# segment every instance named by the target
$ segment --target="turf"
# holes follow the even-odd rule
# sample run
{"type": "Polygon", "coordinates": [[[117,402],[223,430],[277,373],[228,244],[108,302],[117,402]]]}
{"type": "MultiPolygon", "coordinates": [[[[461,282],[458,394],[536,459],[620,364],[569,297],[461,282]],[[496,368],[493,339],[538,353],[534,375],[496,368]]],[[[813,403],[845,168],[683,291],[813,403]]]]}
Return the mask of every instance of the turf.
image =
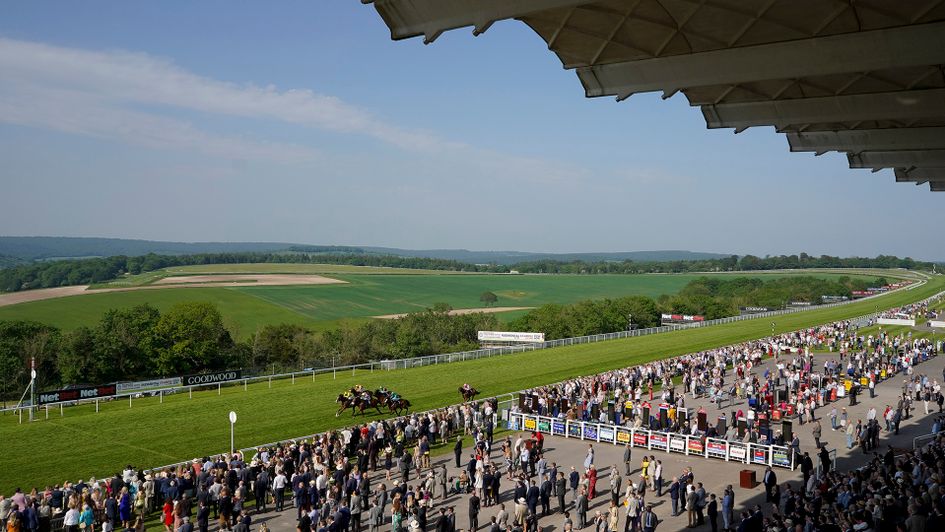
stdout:
{"type": "MultiPolygon", "coordinates": [[[[567,378],[765,336],[771,331],[771,320],[757,319],[691,330],[456,363],[393,371],[363,371],[318,377],[274,382],[271,389],[264,383],[224,388],[221,396],[214,391],[196,393],[191,401],[186,394],[170,395],[162,405],[154,398],[136,400],[130,408],[127,401],[106,402],[98,414],[88,405],[66,409],[64,418],[53,410],[50,419],[20,426],[15,415],[0,416],[0,472],[0,493],[9,492],[16,486],[29,487],[111,473],[129,462],[141,467],[153,467],[222,451],[228,447],[229,429],[226,414],[231,410],[238,412],[237,445],[243,447],[317,432],[351,423],[350,417],[334,418],[334,399],[339,392],[357,383],[370,387],[387,386],[402,393],[419,411],[458,402],[457,386],[467,381],[491,396],[567,378]]],[[[859,315],[921,299],[944,289],[945,279],[937,278],[920,288],[886,295],[876,300],[776,317],[776,331],[787,331],[859,315]]]]}
{"type": "MultiPolygon", "coordinates": [[[[127,307],[147,302],[164,311],[175,303],[187,301],[208,301],[217,305],[227,325],[236,337],[245,338],[266,324],[291,322],[320,331],[335,326],[341,320],[417,311],[445,301],[455,308],[477,308],[483,306],[478,297],[485,291],[492,291],[499,296],[498,306],[536,306],[550,302],[569,303],[581,300],[630,295],[656,296],[674,293],[701,274],[671,275],[444,275],[426,272],[421,275],[359,274],[332,274],[349,284],[272,287],[261,286],[173,288],[104,293],[92,293],[0,307],[0,320],[33,320],[70,330],[80,326],[94,325],[106,309],[127,307]]],[[[753,273],[746,276],[763,276],[768,279],[790,275],[812,275],[823,278],[839,277],[836,273],[753,273]]],[[[258,266],[286,267],[319,265],[265,265],[222,265],[227,266],[258,266]]],[[[205,273],[221,266],[205,266],[205,271],[191,270],[187,273],[205,273]]],[[[343,270],[353,267],[337,267],[343,270]]]]}
{"type": "MultiPolygon", "coordinates": [[[[208,301],[217,305],[232,333],[239,338],[246,338],[266,324],[291,323],[321,331],[336,326],[340,321],[423,310],[443,301],[456,308],[477,308],[482,306],[478,296],[488,290],[499,296],[498,306],[532,307],[548,303],[571,303],[582,300],[633,295],[657,296],[676,292],[701,274],[660,275],[490,275],[478,274],[446,275],[432,271],[315,264],[225,264],[180,267],[123,278],[122,286],[136,286],[149,283],[168,275],[224,273],[318,273],[344,280],[349,284],[305,286],[190,287],[92,293],[0,307],[0,320],[32,320],[56,326],[66,331],[96,324],[104,311],[113,308],[124,308],[147,302],[163,311],[178,302],[208,301]]],[[[829,278],[867,273],[871,276],[903,276],[903,272],[887,270],[845,270],[838,272],[812,271],[741,273],[737,275],[772,278],[801,275],[829,278]]],[[[500,318],[505,323],[522,313],[500,318]]]]}

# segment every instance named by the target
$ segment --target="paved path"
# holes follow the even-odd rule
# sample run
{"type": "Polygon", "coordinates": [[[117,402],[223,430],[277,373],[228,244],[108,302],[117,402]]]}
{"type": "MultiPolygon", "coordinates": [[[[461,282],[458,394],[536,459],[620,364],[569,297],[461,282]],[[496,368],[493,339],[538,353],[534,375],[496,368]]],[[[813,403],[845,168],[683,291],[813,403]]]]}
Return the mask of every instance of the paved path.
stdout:
{"type": "MultiPolygon", "coordinates": [[[[739,487],[739,471],[748,468],[755,470],[759,483],[764,471],[763,467],[643,449],[633,449],[634,481],[638,478],[640,462],[644,453],[655,456],[663,462],[664,487],[685,467],[692,467],[697,482],[703,482],[708,495],[714,493],[720,498],[725,485],[734,486],[736,519],[741,509],[764,502],[763,487],[747,490],[739,487]]],[[[598,496],[590,502],[589,520],[596,511],[606,512],[609,502],[609,476],[611,465],[622,465],[622,447],[604,443],[595,443],[595,463],[599,469],[598,496]]],[[[884,431],[880,435],[880,451],[889,443],[897,447],[912,449],[913,438],[928,433],[938,408],[930,402],[930,414],[925,416],[922,403],[918,402],[912,416],[902,422],[898,437],[884,431]]],[[[815,411],[823,426],[822,441],[831,449],[837,449],[837,465],[841,471],[864,465],[873,456],[863,454],[857,446],[850,452],[845,447],[845,434],[841,431],[831,431],[828,416],[830,404],[815,411]]],[[[574,465],[581,472],[588,443],[577,439],[547,436],[545,442],[546,455],[549,462],[556,462],[566,475],[574,465]]],[[[857,406],[849,407],[847,397],[836,402],[838,410],[844,405],[852,422],[865,418],[869,406],[875,406],[880,416],[886,404],[896,402],[903,380],[900,376],[878,384],[876,398],[870,400],[868,392],[859,396],[857,406]]],[[[688,525],[686,513],[671,518],[671,505],[668,494],[658,497],[648,490],[646,500],[654,504],[654,510],[662,521],[660,530],[681,530],[688,525]]],[[[295,530],[296,509],[290,507],[280,514],[272,512],[254,518],[254,523],[266,520],[272,530],[295,530]]],[[[456,506],[457,528],[467,529],[467,495],[455,495],[443,501],[436,501],[435,510],[444,504],[456,506]]],[[[915,372],[940,380],[945,362],[944,355],[916,366],[915,372]]],[[[812,424],[799,425],[796,421],[793,430],[800,435],[802,452],[806,450],[818,464],[811,431],[812,424]]],[[[539,524],[546,531],[561,530],[564,516],[555,513],[540,519],[539,524]]],[[[503,477],[501,500],[511,515],[513,506],[511,500],[514,483],[503,477]]],[[[710,422],[718,417],[719,410],[705,400],[692,401],[690,395],[686,400],[689,407],[705,406],[710,422]]],[[[801,481],[800,468],[794,470],[775,468],[779,481],[801,481]]],[[[480,529],[488,529],[490,518],[499,511],[497,506],[482,509],[479,517],[480,529]]],[[[449,475],[458,475],[451,454],[434,460],[434,466],[446,464],[449,475]]],[[[493,461],[501,463],[500,443],[498,439],[492,454],[493,461]]],[[[837,355],[817,355],[818,368],[829,358],[838,358],[837,355]]],[[[760,373],[774,365],[770,359],[754,370],[760,373]]],[[[378,472],[373,478],[375,488],[383,481],[378,472]]],[[[390,530],[389,514],[382,531],[390,530]]],[[[552,497],[552,508],[557,508],[557,502],[552,497]]],[[[622,531],[624,519],[622,511],[620,525],[622,531]]],[[[743,400],[738,406],[748,409],[743,400]]],[[[709,530],[708,520],[702,528],[709,530]]],[[[566,499],[570,508],[570,493],[566,499]]]]}

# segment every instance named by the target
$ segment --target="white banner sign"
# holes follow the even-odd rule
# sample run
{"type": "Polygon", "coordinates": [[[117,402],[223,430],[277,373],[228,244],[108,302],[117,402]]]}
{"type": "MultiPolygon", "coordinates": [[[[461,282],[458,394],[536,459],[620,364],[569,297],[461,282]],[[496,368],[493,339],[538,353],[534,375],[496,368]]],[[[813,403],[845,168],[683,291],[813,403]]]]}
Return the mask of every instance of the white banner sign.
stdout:
{"type": "Polygon", "coordinates": [[[943,328],[945,328],[945,321],[931,321],[931,320],[928,322],[930,327],[943,328]]]}
{"type": "Polygon", "coordinates": [[[878,318],[876,323],[883,325],[896,325],[911,326],[915,326],[915,319],[891,318],[878,318]]]}
{"type": "Polygon", "coordinates": [[[172,377],[174,378],[158,379],[143,381],[119,383],[117,385],[117,392],[120,393],[128,391],[132,391],[157,388],[180,386],[183,383],[181,377],[172,377]]]}
{"type": "Polygon", "coordinates": [[[481,343],[482,341],[525,342],[540,343],[545,341],[544,333],[518,332],[484,331],[478,331],[478,339],[481,343]]]}

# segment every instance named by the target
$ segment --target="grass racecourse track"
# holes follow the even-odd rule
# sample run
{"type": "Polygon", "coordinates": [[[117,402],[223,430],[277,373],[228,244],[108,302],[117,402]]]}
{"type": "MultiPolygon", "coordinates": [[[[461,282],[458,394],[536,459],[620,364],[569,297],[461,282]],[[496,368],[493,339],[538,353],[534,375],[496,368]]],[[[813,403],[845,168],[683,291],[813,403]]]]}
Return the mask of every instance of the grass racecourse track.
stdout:
{"type": "MultiPolygon", "coordinates": [[[[216,390],[196,393],[191,401],[186,394],[169,395],[161,405],[157,398],[137,399],[131,408],[126,400],[103,403],[100,414],[90,404],[66,409],[64,418],[54,409],[46,421],[41,410],[39,422],[19,424],[17,416],[9,414],[0,417],[0,493],[9,493],[17,486],[28,488],[69,480],[113,474],[127,463],[142,467],[155,467],[227,450],[229,442],[228,412],[233,409],[240,417],[235,429],[238,448],[318,432],[352,423],[350,416],[334,418],[336,394],[358,382],[372,388],[384,385],[403,393],[418,411],[458,403],[457,387],[467,381],[490,396],[597,372],[766,336],[771,332],[771,319],[758,319],[656,335],[537,351],[474,361],[423,367],[408,370],[347,373],[306,378],[273,382],[271,390],[265,382],[249,386],[246,392],[242,386],[225,387],[219,397],[216,390]]],[[[937,276],[921,287],[889,294],[872,300],[826,309],[807,311],[775,318],[777,332],[782,332],[852,317],[922,299],[945,289],[945,278],[937,276]]]]}
{"type": "MultiPolygon", "coordinates": [[[[487,290],[499,296],[498,307],[530,307],[548,303],[572,303],[580,300],[635,295],[656,296],[676,293],[686,284],[704,274],[565,275],[442,274],[433,272],[388,274],[386,269],[371,268],[359,270],[351,266],[275,264],[250,265],[218,265],[178,268],[165,271],[167,275],[186,275],[216,273],[289,273],[328,274],[347,283],[331,285],[215,287],[211,286],[139,290],[97,293],[93,290],[79,295],[16,304],[0,308],[0,320],[31,320],[49,324],[68,330],[96,324],[105,310],[149,303],[163,311],[182,301],[208,301],[217,305],[228,327],[237,337],[246,338],[265,324],[292,323],[320,331],[335,326],[342,320],[363,320],[375,316],[419,311],[444,301],[456,309],[481,307],[480,295],[487,290]]],[[[821,271],[790,273],[744,273],[749,277],[773,278],[802,275],[833,279],[843,275],[883,276],[890,278],[903,273],[887,270],[859,271],[828,273],[821,271]]],[[[144,274],[151,284],[166,275],[144,274]]],[[[522,315],[519,310],[499,319],[509,320],[522,315]]]]}

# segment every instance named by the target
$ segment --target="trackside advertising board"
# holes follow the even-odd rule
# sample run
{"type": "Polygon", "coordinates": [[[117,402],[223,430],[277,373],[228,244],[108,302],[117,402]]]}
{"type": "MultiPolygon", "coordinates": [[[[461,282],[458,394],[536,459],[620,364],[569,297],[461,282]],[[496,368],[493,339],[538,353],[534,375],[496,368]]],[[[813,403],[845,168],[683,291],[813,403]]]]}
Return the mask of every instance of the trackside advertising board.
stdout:
{"type": "Polygon", "coordinates": [[[210,384],[214,384],[241,379],[241,370],[228,370],[218,372],[188,375],[181,378],[184,386],[194,386],[210,384]]]}
{"type": "Polygon", "coordinates": [[[514,430],[522,429],[586,440],[682,454],[692,457],[696,457],[748,464],[766,465],[792,469],[794,465],[793,458],[788,447],[758,443],[732,442],[723,439],[685,434],[671,433],[621,426],[605,423],[579,421],[508,411],[508,426],[514,430]]]}
{"type": "Polygon", "coordinates": [[[38,396],[37,404],[40,405],[65,401],[73,401],[77,400],[103,398],[113,396],[117,393],[115,384],[90,387],[75,388],[41,392],[38,396]]]}
{"type": "Polygon", "coordinates": [[[686,324],[697,323],[705,321],[704,316],[696,315],[670,314],[661,314],[661,322],[663,325],[672,324],[686,324]]]}
{"type": "Polygon", "coordinates": [[[485,331],[477,331],[477,337],[480,342],[517,342],[540,343],[545,341],[544,333],[524,332],[485,331]]]}
{"type": "Polygon", "coordinates": [[[155,379],[143,381],[129,382],[121,382],[116,384],[118,393],[129,391],[145,390],[155,388],[174,387],[182,385],[182,377],[172,377],[174,378],[159,379],[155,379]]]}

